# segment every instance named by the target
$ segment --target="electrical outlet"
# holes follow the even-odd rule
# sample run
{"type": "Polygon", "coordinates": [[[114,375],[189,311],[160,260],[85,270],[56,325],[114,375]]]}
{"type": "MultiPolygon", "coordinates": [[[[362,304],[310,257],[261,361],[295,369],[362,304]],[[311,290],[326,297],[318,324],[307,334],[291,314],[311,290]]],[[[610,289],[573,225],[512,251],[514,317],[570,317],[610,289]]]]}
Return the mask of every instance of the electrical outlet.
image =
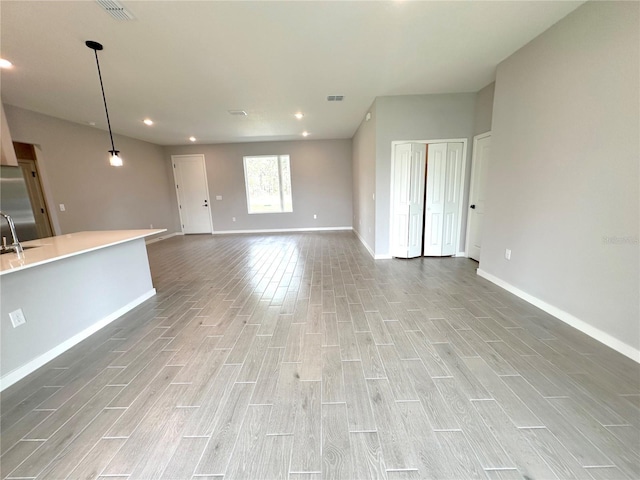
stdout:
{"type": "Polygon", "coordinates": [[[313,217],[315,219],[317,219],[317,214],[314,214],[313,217]]]}
{"type": "Polygon", "coordinates": [[[150,223],[150,229],[153,229],[154,228],[152,223],[151,225],[150,223]]]}
{"type": "Polygon", "coordinates": [[[232,221],[235,222],[236,222],[236,217],[232,217],[232,221]]]}
{"type": "Polygon", "coordinates": [[[222,195],[216,195],[216,200],[219,201],[223,200],[223,199],[222,195]]]}
{"type": "Polygon", "coordinates": [[[22,309],[18,309],[9,313],[9,316],[12,324],[14,328],[18,328],[17,327],[26,323],[26,320],[23,312],[22,309]]]}
{"type": "Polygon", "coordinates": [[[510,260],[511,258],[511,249],[506,249],[505,252],[505,258],[506,260],[510,260]]]}
{"type": "Polygon", "coordinates": [[[59,204],[59,208],[61,212],[64,212],[66,209],[64,204],[59,204]]]}

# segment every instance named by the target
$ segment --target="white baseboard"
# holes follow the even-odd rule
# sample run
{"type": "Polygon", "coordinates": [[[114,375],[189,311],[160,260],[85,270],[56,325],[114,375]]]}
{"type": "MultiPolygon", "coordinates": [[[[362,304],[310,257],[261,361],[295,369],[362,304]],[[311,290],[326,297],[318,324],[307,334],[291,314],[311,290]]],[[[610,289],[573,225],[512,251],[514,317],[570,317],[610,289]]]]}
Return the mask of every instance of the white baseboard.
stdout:
{"type": "Polygon", "coordinates": [[[218,230],[213,232],[213,235],[232,234],[252,234],[275,233],[286,233],[305,232],[328,231],[348,231],[352,230],[352,226],[345,226],[341,227],[324,227],[302,228],[274,229],[263,229],[241,230],[218,230]]]}
{"type": "Polygon", "coordinates": [[[640,350],[633,347],[561,309],[547,303],[531,295],[487,272],[478,268],[477,274],[544,311],[602,343],[635,361],[640,363],[640,350]]]}
{"type": "Polygon", "coordinates": [[[145,241],[146,245],[152,244],[178,235],[182,235],[182,232],[173,232],[175,233],[171,233],[163,235],[162,236],[146,240],[145,241]]]}
{"type": "Polygon", "coordinates": [[[28,362],[24,365],[8,373],[0,379],[0,392],[17,382],[47,363],[115,320],[156,294],[155,288],[152,289],[109,315],[99,320],[95,323],[50,350],[28,362]]]}
{"type": "Polygon", "coordinates": [[[392,255],[388,254],[378,254],[374,256],[375,261],[376,260],[382,260],[391,259],[393,258],[392,255]]]}
{"type": "Polygon", "coordinates": [[[375,259],[375,255],[374,251],[367,243],[357,230],[353,229],[353,233],[354,232],[361,243],[367,250],[374,259],[375,259]]]}
{"type": "Polygon", "coordinates": [[[457,252],[454,256],[457,257],[467,257],[467,255],[466,251],[461,251],[457,252]]]}

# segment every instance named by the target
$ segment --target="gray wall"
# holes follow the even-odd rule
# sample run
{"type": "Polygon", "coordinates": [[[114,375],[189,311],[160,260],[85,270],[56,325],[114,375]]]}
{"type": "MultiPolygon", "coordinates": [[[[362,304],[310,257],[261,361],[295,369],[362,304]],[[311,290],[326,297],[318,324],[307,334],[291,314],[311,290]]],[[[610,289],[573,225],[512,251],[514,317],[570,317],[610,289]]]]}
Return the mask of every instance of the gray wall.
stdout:
{"type": "Polygon", "coordinates": [[[214,231],[326,228],[352,227],[352,180],[351,139],[339,140],[312,140],[296,141],[177,146],[163,147],[168,166],[171,155],[204,154],[211,200],[214,231]],[[243,155],[290,154],[292,181],[293,213],[248,215],[244,178],[243,155]],[[218,194],[224,198],[220,201],[215,199],[218,194]],[[312,218],[315,213],[318,219],[312,218]],[[231,221],[234,216],[237,222],[231,221]]]}
{"type": "Polygon", "coordinates": [[[476,97],[474,121],[474,136],[490,131],[492,127],[492,119],[494,96],[495,86],[495,82],[493,82],[477,92],[476,97]]]}
{"type": "MultiPolygon", "coordinates": [[[[416,95],[380,97],[376,101],[376,188],[375,251],[376,255],[388,255],[390,246],[389,240],[390,226],[390,183],[391,161],[391,142],[403,140],[430,140],[460,138],[468,138],[466,181],[464,205],[467,203],[471,148],[471,141],[474,127],[475,93],[464,93],[460,94],[428,95],[416,95]]],[[[464,240],[466,220],[466,209],[465,207],[459,249],[464,251],[464,240]]]]}
{"type": "Polygon", "coordinates": [[[376,173],[375,169],[376,153],[376,108],[375,101],[369,110],[371,117],[369,121],[364,118],[353,138],[353,223],[354,229],[372,253],[375,246],[375,179],[376,173]]]}
{"type": "Polygon", "coordinates": [[[94,331],[112,321],[154,293],[144,241],[139,239],[69,257],[2,275],[2,286],[0,306],[0,371],[3,387],[18,380],[87,336],[86,330],[94,331]],[[16,328],[12,327],[8,313],[22,307],[27,323],[16,328]]]}
{"type": "Polygon", "coordinates": [[[482,270],[563,311],[637,351],[640,347],[639,274],[639,115],[640,55],[639,4],[635,2],[588,2],[500,64],[497,73],[493,121],[492,152],[483,242],[480,265],[482,270]],[[505,247],[513,250],[511,262],[504,259],[505,247]]]}
{"type": "Polygon", "coordinates": [[[11,106],[5,104],[5,110],[13,140],[35,145],[48,203],[58,234],[89,230],[108,230],[149,228],[152,223],[154,228],[165,228],[170,232],[178,231],[179,223],[171,170],[164,158],[162,147],[120,135],[114,136],[115,145],[121,151],[125,166],[118,168],[109,166],[108,155],[110,144],[108,132],[91,127],[81,125],[11,106]],[[58,204],[65,204],[66,212],[59,211],[58,204]]]}

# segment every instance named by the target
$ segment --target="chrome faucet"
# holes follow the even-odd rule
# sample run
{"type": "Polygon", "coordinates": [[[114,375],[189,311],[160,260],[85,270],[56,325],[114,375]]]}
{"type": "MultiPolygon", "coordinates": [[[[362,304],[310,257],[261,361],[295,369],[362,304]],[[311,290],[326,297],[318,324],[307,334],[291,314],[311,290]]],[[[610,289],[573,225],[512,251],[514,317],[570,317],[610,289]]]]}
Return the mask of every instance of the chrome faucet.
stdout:
{"type": "Polygon", "coordinates": [[[5,245],[6,241],[3,238],[2,251],[10,250],[14,250],[18,254],[23,253],[23,248],[18,240],[14,222],[10,215],[4,213],[0,211],[0,215],[6,219],[9,226],[12,237],[13,243],[9,246],[5,245]]]}

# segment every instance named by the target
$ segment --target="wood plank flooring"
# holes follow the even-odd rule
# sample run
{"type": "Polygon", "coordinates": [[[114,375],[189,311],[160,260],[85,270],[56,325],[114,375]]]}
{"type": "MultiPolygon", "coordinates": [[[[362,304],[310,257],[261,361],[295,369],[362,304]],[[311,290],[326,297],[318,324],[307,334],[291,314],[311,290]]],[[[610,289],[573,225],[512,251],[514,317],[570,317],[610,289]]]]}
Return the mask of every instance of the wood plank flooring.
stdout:
{"type": "Polygon", "coordinates": [[[640,479],[640,366],[476,275],[477,264],[469,259],[455,258],[374,261],[350,231],[303,234],[175,237],[147,247],[157,295],[1,394],[0,479],[221,479],[507,479],[640,479]]]}

